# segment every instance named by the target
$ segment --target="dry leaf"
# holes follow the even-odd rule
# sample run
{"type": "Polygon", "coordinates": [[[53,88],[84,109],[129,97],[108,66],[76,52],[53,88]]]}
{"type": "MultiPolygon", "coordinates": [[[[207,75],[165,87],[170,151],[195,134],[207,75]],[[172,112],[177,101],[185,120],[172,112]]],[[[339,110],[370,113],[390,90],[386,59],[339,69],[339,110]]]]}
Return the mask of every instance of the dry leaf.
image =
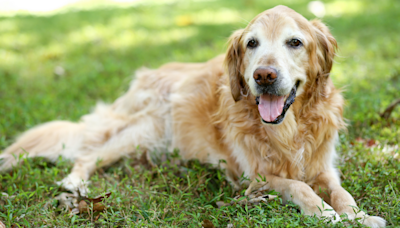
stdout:
{"type": "Polygon", "coordinates": [[[267,195],[262,193],[269,189],[269,183],[267,182],[262,181],[258,182],[255,180],[249,186],[245,193],[245,197],[239,195],[233,198],[235,199],[230,202],[231,203],[226,203],[222,201],[217,201],[216,203],[219,208],[235,204],[239,204],[239,205],[243,206],[247,205],[249,207],[253,207],[253,206],[258,204],[261,202],[267,202],[268,200],[276,198],[278,196],[272,195],[267,195]]]}
{"type": "MultiPolygon", "coordinates": [[[[82,213],[89,213],[90,211],[90,206],[85,200],[81,200],[79,203],[78,208],[79,212],[82,213]]],[[[101,212],[105,210],[106,208],[106,206],[100,202],[96,202],[98,203],[94,203],[93,206],[92,210],[95,212],[101,212]]]]}
{"type": "Polygon", "coordinates": [[[95,203],[93,206],[93,210],[96,211],[100,212],[106,209],[106,206],[103,204],[99,202],[100,203],[95,203]]]}
{"type": "Polygon", "coordinates": [[[100,202],[104,200],[102,199],[109,198],[111,194],[111,192],[108,192],[107,194],[106,192],[104,196],[101,195],[94,198],[80,197],[80,200],[83,200],[94,203],[94,204],[100,202]]]}
{"type": "Polygon", "coordinates": [[[368,141],[367,139],[366,146],[368,147],[372,147],[376,145],[377,144],[375,140],[373,139],[369,139],[368,141]]]}
{"type": "Polygon", "coordinates": [[[80,213],[84,213],[85,212],[89,213],[89,208],[87,204],[84,200],[81,200],[78,205],[78,209],[80,213]]]}
{"type": "Polygon", "coordinates": [[[0,222],[0,228],[6,228],[5,224],[1,221],[0,222]]]}
{"type": "MultiPolygon", "coordinates": [[[[105,211],[106,207],[103,203],[100,203],[106,198],[110,197],[111,193],[109,193],[111,192],[107,193],[103,196],[98,196],[94,198],[89,198],[82,196],[77,197],[76,195],[68,193],[62,193],[56,197],[55,198],[59,203],[58,207],[65,208],[70,211],[69,212],[70,216],[75,215],[81,213],[89,213],[92,204],[92,211],[97,212],[105,211]],[[78,200],[79,198],[79,202],[78,204],[78,200]]],[[[47,208],[52,204],[52,201],[50,201],[46,203],[44,207],[47,208]]]]}
{"type": "Polygon", "coordinates": [[[92,210],[95,212],[100,212],[106,209],[106,206],[102,203],[101,202],[106,198],[110,197],[111,193],[110,191],[103,196],[101,195],[94,198],[80,197],[80,201],[78,207],[80,213],[84,213],[85,212],[89,213],[90,208],[89,204],[93,204],[92,210]]]}
{"type": "MultiPolygon", "coordinates": [[[[18,224],[14,224],[10,227],[13,228],[28,228],[24,225],[18,225],[20,224],[16,225],[18,224]]],[[[1,227],[1,226],[0,225],[0,227],[1,227]]]]}
{"type": "MultiPolygon", "coordinates": [[[[354,140],[357,142],[361,143],[366,147],[368,148],[377,146],[379,143],[379,142],[373,139],[364,139],[360,137],[358,137],[354,140]]],[[[354,143],[351,144],[354,145],[354,143]]]]}
{"type": "Polygon", "coordinates": [[[204,221],[203,219],[202,226],[204,228],[215,228],[215,227],[211,221],[206,219],[204,221]]]}

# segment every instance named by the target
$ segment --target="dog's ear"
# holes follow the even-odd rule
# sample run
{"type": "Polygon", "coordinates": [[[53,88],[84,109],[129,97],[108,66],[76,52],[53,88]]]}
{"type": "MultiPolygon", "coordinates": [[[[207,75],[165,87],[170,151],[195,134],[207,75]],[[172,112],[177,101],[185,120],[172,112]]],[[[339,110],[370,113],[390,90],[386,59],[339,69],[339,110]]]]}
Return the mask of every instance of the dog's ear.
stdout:
{"type": "Polygon", "coordinates": [[[319,65],[318,69],[314,69],[317,75],[328,75],[331,70],[337,47],[337,43],[335,39],[330,32],[327,26],[318,20],[313,20],[309,22],[311,22],[317,42],[317,47],[316,56],[314,56],[313,62],[317,61],[319,65]]]}
{"type": "Polygon", "coordinates": [[[241,40],[244,29],[241,29],[234,32],[229,39],[229,44],[225,59],[225,63],[227,71],[229,75],[231,91],[233,98],[235,102],[240,100],[243,87],[243,80],[242,76],[240,72],[240,67],[241,67],[243,51],[241,45],[241,40]]]}

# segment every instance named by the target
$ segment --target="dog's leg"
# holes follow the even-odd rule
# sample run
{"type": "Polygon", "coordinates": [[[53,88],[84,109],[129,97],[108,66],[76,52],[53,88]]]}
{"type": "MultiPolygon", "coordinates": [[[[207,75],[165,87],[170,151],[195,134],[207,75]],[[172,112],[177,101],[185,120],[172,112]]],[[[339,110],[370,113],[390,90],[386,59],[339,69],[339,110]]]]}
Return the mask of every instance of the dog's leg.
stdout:
{"type": "Polygon", "coordinates": [[[152,151],[166,148],[165,135],[162,119],[149,115],[146,117],[142,116],[142,118],[131,125],[126,127],[116,134],[111,136],[105,143],[100,146],[91,147],[85,144],[86,149],[80,156],[75,159],[75,163],[71,173],[58,184],[62,185],[65,188],[75,193],[79,190],[81,195],[86,195],[88,191],[87,185],[89,177],[95,170],[97,168],[109,165],[129,154],[136,152],[138,146],[141,150],[152,151]]]}
{"type": "Polygon", "coordinates": [[[274,177],[271,188],[281,193],[284,201],[290,200],[296,204],[300,206],[301,210],[307,215],[316,215],[320,217],[326,217],[330,218],[334,222],[340,221],[339,213],[338,215],[332,207],[321,199],[306,183],[299,181],[287,179],[276,177],[274,177]]]}
{"type": "Polygon", "coordinates": [[[79,147],[81,146],[85,125],[81,123],[75,123],[67,121],[53,121],[38,126],[22,134],[17,140],[17,141],[5,149],[4,153],[0,154],[0,171],[6,170],[10,169],[17,164],[19,156],[34,157],[44,157],[54,162],[60,155],[68,159],[74,159],[75,155],[79,152],[79,147]]]}
{"type": "Polygon", "coordinates": [[[320,217],[327,217],[331,218],[334,223],[340,221],[339,215],[334,211],[332,207],[322,200],[313,190],[310,186],[303,182],[295,180],[287,179],[272,175],[265,176],[267,184],[264,188],[269,189],[273,189],[276,191],[281,193],[283,201],[285,202],[289,200],[300,206],[301,210],[307,215],[316,215],[320,217]]]}
{"type": "Polygon", "coordinates": [[[386,225],[386,221],[382,218],[377,216],[370,216],[365,213],[358,208],[355,201],[351,195],[342,187],[335,171],[328,171],[322,173],[316,178],[316,182],[313,186],[315,192],[320,195],[329,202],[332,206],[340,215],[346,213],[349,219],[361,218],[360,222],[367,226],[372,227],[383,227],[386,225]]]}
{"type": "Polygon", "coordinates": [[[81,196],[86,196],[89,191],[88,189],[89,179],[92,173],[98,168],[110,165],[123,157],[136,151],[136,146],[129,142],[124,143],[126,144],[114,144],[100,148],[98,150],[87,153],[81,157],[77,158],[74,163],[71,173],[61,181],[57,183],[66,189],[72,191],[75,195],[79,189],[81,196]]]}
{"type": "Polygon", "coordinates": [[[88,181],[92,173],[98,168],[106,166],[111,164],[122,158],[122,157],[135,151],[135,147],[132,145],[124,145],[126,146],[115,145],[114,147],[102,148],[95,152],[82,156],[75,160],[74,165],[70,174],[61,181],[57,182],[60,185],[66,189],[71,191],[76,195],[78,190],[81,196],[87,196],[89,191],[88,187],[89,181],[88,181]]]}

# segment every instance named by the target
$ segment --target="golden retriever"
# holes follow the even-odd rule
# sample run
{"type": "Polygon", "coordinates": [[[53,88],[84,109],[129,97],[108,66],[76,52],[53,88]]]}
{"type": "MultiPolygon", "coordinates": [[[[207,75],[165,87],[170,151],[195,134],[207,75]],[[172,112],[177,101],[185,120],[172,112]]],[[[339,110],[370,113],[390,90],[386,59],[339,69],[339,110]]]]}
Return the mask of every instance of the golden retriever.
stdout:
{"type": "Polygon", "coordinates": [[[227,53],[204,63],[169,63],[155,70],[143,69],[137,72],[128,92],[110,105],[99,104],[93,113],[83,116],[79,123],[60,121],[50,122],[34,128],[25,133],[1,155],[3,159],[2,170],[10,168],[16,163],[15,156],[26,151],[30,157],[41,156],[54,160],[59,156],[75,161],[72,172],[61,183],[64,187],[73,191],[78,189],[85,194],[87,181],[96,167],[108,165],[129,154],[135,153],[138,146],[145,151],[171,151],[178,148],[183,159],[197,159],[205,163],[218,164],[221,159],[227,161],[223,165],[229,180],[238,188],[243,182],[239,178],[243,175],[253,181],[259,176],[265,178],[269,188],[280,192],[284,201],[291,200],[307,215],[329,216],[335,223],[341,219],[339,215],[346,213],[349,219],[361,218],[363,224],[373,227],[385,227],[385,219],[368,215],[361,211],[356,214],[357,208],[354,198],[341,186],[338,172],[334,165],[336,155],[335,146],[339,130],[346,128],[342,115],[344,99],[329,77],[337,44],[327,27],[318,20],[309,21],[294,11],[284,6],[277,6],[258,15],[244,29],[234,32],[230,38],[227,53]]]}

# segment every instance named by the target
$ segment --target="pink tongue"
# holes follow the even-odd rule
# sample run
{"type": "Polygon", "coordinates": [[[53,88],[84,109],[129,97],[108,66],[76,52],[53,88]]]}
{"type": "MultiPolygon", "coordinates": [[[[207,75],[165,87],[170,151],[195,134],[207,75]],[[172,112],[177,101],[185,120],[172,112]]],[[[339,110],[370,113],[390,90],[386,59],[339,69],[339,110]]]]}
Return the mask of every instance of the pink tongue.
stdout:
{"type": "Polygon", "coordinates": [[[261,116],[266,122],[271,122],[275,120],[282,113],[284,105],[284,96],[278,96],[267,94],[262,94],[260,97],[258,108],[261,116]]]}

